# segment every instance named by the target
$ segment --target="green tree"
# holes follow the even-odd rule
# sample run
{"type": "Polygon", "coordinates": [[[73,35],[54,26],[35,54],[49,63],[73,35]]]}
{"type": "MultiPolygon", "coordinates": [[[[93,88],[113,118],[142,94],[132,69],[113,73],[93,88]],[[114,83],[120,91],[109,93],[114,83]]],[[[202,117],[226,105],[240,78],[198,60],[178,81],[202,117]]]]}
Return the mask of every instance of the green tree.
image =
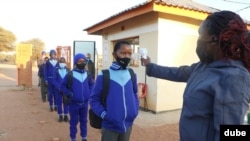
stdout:
{"type": "Polygon", "coordinates": [[[0,28],[0,52],[2,51],[6,51],[6,52],[15,50],[15,46],[16,36],[11,32],[1,27],[0,28]]]}
{"type": "Polygon", "coordinates": [[[32,60],[35,61],[36,61],[38,56],[40,56],[41,52],[43,51],[45,47],[44,47],[45,45],[43,41],[37,38],[33,38],[35,39],[29,39],[31,40],[20,42],[23,43],[32,44],[32,60]]]}

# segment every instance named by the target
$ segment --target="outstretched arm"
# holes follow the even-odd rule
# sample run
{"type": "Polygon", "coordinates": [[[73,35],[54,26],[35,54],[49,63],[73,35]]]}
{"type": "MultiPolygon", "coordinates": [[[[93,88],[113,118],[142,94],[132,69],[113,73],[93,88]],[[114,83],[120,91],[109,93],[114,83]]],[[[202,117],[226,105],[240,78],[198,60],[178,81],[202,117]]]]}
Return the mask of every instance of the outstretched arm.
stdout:
{"type": "Polygon", "coordinates": [[[197,64],[194,64],[191,66],[172,67],[162,66],[158,65],[154,63],[151,63],[150,57],[147,56],[147,58],[141,58],[141,64],[146,67],[146,74],[149,76],[172,81],[181,82],[187,82],[188,79],[196,65],[197,64]]]}
{"type": "Polygon", "coordinates": [[[146,74],[149,76],[172,81],[181,82],[187,82],[188,79],[192,72],[192,68],[190,66],[172,67],[162,66],[152,63],[151,63],[146,66],[146,74]]]}

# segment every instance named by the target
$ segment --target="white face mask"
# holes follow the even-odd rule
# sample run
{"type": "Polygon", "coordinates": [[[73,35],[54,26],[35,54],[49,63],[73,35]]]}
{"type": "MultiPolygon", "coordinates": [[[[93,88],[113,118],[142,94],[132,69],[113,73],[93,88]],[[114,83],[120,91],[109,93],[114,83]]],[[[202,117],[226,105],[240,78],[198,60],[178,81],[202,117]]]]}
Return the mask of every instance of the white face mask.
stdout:
{"type": "Polygon", "coordinates": [[[66,63],[59,63],[59,67],[61,68],[65,68],[66,67],[66,63]]]}

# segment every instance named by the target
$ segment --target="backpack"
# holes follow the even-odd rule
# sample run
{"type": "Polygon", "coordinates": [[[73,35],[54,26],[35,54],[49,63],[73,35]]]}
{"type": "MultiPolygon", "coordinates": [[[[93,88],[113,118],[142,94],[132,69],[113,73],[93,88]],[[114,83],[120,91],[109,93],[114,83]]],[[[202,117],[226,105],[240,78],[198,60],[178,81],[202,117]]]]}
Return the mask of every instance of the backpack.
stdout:
{"type": "MultiPolygon", "coordinates": [[[[108,93],[109,89],[110,77],[109,70],[107,69],[103,70],[102,69],[103,77],[103,88],[101,98],[101,103],[105,108],[106,106],[106,100],[108,93]]],[[[91,108],[89,110],[89,114],[90,126],[97,129],[101,129],[102,127],[102,118],[95,114],[91,108]]],[[[131,76],[131,79],[133,83],[133,85],[135,80],[134,71],[130,68],[128,68],[129,72],[131,76]]]]}
{"type": "MultiPolygon", "coordinates": [[[[72,83],[73,79],[73,73],[74,72],[70,71],[67,73],[68,77],[67,88],[71,88],[72,83]]],[[[71,101],[72,97],[70,96],[66,96],[68,95],[63,94],[63,103],[67,105],[71,103],[71,101]]]]}

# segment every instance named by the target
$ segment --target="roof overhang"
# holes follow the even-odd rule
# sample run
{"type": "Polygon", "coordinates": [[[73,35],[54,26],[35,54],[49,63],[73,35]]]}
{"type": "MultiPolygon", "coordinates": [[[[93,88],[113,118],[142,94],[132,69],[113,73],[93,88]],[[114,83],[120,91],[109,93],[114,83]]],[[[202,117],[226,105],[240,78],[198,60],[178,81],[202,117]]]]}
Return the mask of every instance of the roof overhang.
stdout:
{"type": "Polygon", "coordinates": [[[108,18],[100,22],[85,29],[82,31],[87,31],[89,35],[90,34],[93,34],[100,35],[100,31],[103,29],[111,26],[121,22],[132,18],[143,14],[148,13],[153,11],[153,3],[145,3],[147,4],[140,5],[137,7],[132,8],[119,13],[108,18]]]}
{"type": "MultiPolygon", "coordinates": [[[[121,22],[131,19],[137,16],[138,16],[152,12],[156,12],[169,14],[179,16],[185,17],[198,20],[204,20],[208,15],[213,13],[214,12],[219,10],[215,9],[214,9],[210,7],[205,7],[196,3],[192,3],[195,5],[190,6],[190,3],[184,3],[184,7],[179,3],[174,3],[163,1],[156,1],[152,0],[140,4],[133,7],[125,10],[110,17],[85,29],[82,30],[87,32],[90,35],[102,35],[102,30],[109,27],[121,22]]],[[[250,24],[248,23],[247,22],[247,26],[250,31],[250,24]]],[[[177,2],[179,1],[174,1],[177,2]]]]}
{"type": "Polygon", "coordinates": [[[106,28],[121,22],[124,21],[131,19],[134,17],[138,16],[152,12],[161,12],[175,15],[179,16],[185,16],[191,18],[195,18],[199,17],[199,20],[203,20],[207,15],[211,13],[211,12],[204,11],[190,8],[182,7],[178,5],[169,4],[165,3],[160,3],[156,1],[148,1],[134,7],[127,9],[102,21],[83,30],[83,31],[87,31],[88,34],[97,35],[102,35],[102,30],[106,28]]]}

